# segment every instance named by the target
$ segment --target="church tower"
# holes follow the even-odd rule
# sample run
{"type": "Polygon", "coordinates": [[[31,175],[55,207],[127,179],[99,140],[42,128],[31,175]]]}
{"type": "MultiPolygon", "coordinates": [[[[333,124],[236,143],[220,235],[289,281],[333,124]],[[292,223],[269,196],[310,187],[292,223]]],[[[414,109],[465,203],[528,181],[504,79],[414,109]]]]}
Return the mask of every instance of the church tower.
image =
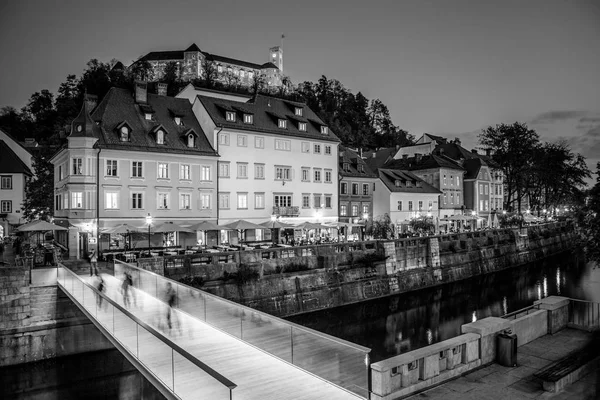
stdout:
{"type": "Polygon", "coordinates": [[[280,46],[277,46],[270,48],[269,62],[273,63],[275,65],[279,68],[280,72],[283,72],[283,48],[280,46]]]}

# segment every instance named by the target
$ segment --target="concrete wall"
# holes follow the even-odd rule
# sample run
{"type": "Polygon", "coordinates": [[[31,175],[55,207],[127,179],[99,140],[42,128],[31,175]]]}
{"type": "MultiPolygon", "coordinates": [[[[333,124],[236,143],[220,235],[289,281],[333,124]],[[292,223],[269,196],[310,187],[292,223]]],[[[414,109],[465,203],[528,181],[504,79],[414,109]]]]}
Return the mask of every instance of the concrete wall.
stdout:
{"type": "Polygon", "coordinates": [[[510,321],[511,329],[513,333],[517,335],[517,343],[518,347],[522,346],[544,335],[548,334],[548,312],[545,310],[537,310],[521,317],[510,321]]]}

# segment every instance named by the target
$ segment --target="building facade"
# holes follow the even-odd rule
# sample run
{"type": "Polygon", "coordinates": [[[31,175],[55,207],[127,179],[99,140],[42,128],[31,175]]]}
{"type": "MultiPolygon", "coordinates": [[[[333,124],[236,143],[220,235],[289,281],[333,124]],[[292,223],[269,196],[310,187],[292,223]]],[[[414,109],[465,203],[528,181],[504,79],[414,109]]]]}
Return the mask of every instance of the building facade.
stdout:
{"type": "Polygon", "coordinates": [[[266,62],[262,64],[253,63],[213,54],[203,51],[195,43],[184,50],[150,52],[135,62],[147,61],[152,68],[149,80],[158,81],[164,76],[164,70],[168,63],[173,62],[177,64],[180,77],[185,81],[202,78],[204,73],[204,68],[207,62],[211,63],[215,70],[217,80],[223,83],[236,83],[242,86],[251,87],[255,78],[262,75],[268,88],[276,88],[283,85],[283,49],[279,46],[270,48],[266,62]]]}
{"type": "MultiPolygon", "coordinates": [[[[217,153],[209,142],[195,117],[190,104],[186,100],[147,93],[147,84],[137,81],[134,95],[125,89],[112,88],[98,106],[87,101],[72,124],[67,146],[57,153],[51,160],[55,168],[55,218],[58,223],[70,229],[59,241],[68,246],[70,256],[84,257],[91,248],[108,249],[111,245],[108,235],[99,235],[105,230],[124,224],[139,228],[140,233],[148,230],[147,216],[155,226],[163,222],[177,222],[191,224],[207,220],[217,221],[217,153]]],[[[151,235],[151,246],[196,244],[197,236],[179,234],[166,238],[161,235],[151,235]]],[[[137,247],[148,247],[146,240],[137,247]]]]}
{"type": "MultiPolygon", "coordinates": [[[[338,139],[311,109],[304,104],[260,95],[246,101],[241,97],[238,102],[226,94],[221,98],[202,95],[202,91],[186,91],[186,95],[193,104],[193,109],[203,129],[220,155],[218,170],[219,223],[223,224],[239,219],[260,223],[273,218],[293,224],[304,222],[332,222],[338,219],[338,139]]],[[[261,240],[259,230],[247,233],[247,238],[261,240]]]]}

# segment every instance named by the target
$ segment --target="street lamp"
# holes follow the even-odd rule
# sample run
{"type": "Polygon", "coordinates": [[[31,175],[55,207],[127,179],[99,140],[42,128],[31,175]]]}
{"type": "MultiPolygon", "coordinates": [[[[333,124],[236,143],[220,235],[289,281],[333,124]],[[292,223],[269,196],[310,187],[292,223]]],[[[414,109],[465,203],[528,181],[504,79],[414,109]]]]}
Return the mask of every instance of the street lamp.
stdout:
{"type": "Polygon", "coordinates": [[[148,225],[148,253],[150,256],[150,240],[151,230],[151,226],[153,219],[149,212],[148,215],[146,217],[146,221],[148,225]]]}

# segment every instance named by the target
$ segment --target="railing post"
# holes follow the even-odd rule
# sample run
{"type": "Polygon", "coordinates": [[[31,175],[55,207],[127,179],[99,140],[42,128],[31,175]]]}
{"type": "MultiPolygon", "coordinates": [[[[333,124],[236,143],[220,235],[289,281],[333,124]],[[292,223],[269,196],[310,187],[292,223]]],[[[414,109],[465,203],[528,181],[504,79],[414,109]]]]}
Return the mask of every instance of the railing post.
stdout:
{"type": "Polygon", "coordinates": [[[174,367],[174,350],[175,349],[171,348],[172,352],[172,381],[173,393],[175,393],[175,384],[174,367]]]}
{"type": "Polygon", "coordinates": [[[290,334],[291,352],[291,364],[294,365],[294,350],[293,333],[293,326],[290,326],[290,334]]]}

